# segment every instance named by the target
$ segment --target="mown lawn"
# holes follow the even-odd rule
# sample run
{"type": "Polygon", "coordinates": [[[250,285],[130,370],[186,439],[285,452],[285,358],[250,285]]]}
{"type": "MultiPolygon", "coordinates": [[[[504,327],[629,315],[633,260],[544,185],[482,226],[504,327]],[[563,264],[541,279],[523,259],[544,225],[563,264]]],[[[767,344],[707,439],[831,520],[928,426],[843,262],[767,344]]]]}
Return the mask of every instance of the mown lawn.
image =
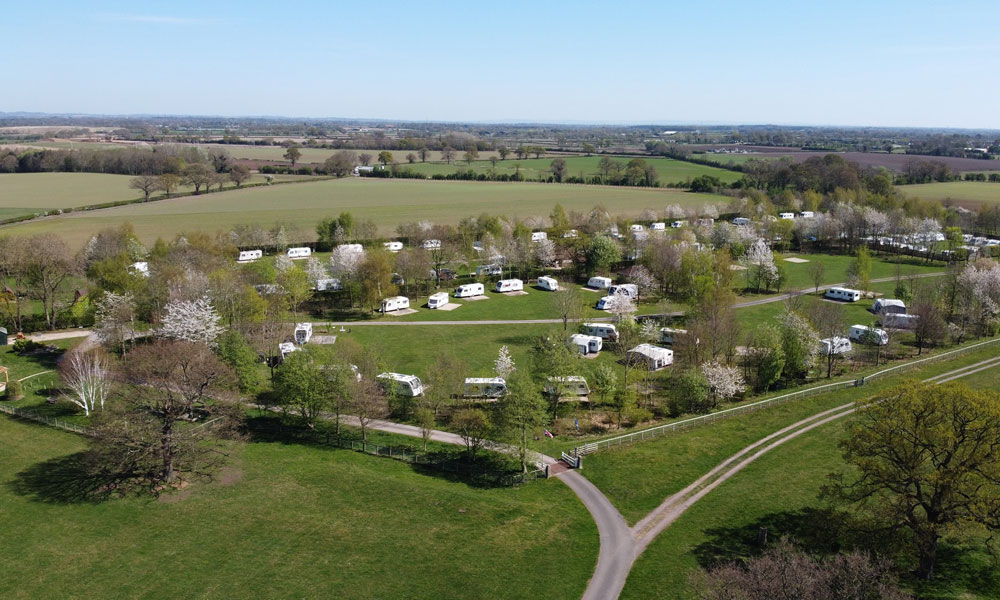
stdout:
{"type": "Polygon", "coordinates": [[[84,448],[84,440],[75,436],[3,417],[0,425],[5,451],[0,467],[0,516],[4,524],[5,549],[0,562],[4,570],[0,593],[4,598],[75,597],[252,597],[455,598],[518,597],[579,598],[596,561],[598,539],[589,515],[569,489],[556,480],[540,481],[517,488],[483,489],[416,472],[406,464],[347,451],[277,443],[249,443],[235,448],[232,464],[215,483],[196,483],[189,489],[162,499],[132,498],[93,503],[73,498],[74,474],[70,460],[84,448]]]}

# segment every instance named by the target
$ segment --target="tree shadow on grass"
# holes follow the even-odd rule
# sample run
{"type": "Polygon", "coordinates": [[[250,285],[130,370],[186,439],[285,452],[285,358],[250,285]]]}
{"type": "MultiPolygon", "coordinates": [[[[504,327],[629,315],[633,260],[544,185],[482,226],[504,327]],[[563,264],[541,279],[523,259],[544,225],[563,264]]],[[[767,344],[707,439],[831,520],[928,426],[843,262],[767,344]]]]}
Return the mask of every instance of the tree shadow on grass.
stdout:
{"type": "Polygon", "coordinates": [[[93,473],[88,452],[84,451],[69,455],[55,458],[35,464],[16,474],[13,480],[5,484],[13,493],[28,498],[33,501],[54,504],[94,504],[108,499],[109,485],[93,473]]]}

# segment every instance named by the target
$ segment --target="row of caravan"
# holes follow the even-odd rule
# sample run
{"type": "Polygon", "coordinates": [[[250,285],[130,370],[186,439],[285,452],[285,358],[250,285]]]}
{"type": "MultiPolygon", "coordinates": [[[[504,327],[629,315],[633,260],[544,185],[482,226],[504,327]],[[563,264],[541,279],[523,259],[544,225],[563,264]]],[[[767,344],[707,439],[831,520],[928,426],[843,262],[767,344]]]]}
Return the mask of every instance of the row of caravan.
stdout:
{"type": "MultiPolygon", "coordinates": [[[[425,392],[421,381],[418,376],[389,372],[383,372],[376,376],[376,380],[388,393],[403,397],[415,397],[420,396],[425,392]]],[[[494,400],[503,397],[508,392],[504,378],[495,377],[491,378],[465,378],[464,398],[494,400]]],[[[585,378],[578,376],[567,376],[565,377],[549,377],[544,392],[549,395],[557,395],[561,398],[566,397],[586,397],[591,393],[585,378]]]]}

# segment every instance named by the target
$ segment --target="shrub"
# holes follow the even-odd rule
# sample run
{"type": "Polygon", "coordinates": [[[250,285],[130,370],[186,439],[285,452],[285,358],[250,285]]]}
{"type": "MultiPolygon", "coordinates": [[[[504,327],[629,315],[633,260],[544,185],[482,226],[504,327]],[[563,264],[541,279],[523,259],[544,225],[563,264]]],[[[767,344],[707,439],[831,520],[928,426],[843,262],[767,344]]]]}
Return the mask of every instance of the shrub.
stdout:
{"type": "Polygon", "coordinates": [[[18,354],[25,354],[35,350],[40,346],[35,342],[26,338],[16,339],[12,347],[13,351],[18,354]]]}
{"type": "Polygon", "coordinates": [[[20,381],[15,380],[11,380],[7,385],[6,390],[6,400],[16,400],[23,397],[23,386],[20,381]]]}

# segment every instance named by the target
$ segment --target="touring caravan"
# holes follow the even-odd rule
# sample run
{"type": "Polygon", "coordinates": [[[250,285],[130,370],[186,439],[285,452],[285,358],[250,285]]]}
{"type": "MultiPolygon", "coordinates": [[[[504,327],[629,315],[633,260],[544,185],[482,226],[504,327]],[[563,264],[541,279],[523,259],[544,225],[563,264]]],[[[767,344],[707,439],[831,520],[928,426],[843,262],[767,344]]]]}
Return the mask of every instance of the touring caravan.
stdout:
{"type": "Polygon", "coordinates": [[[400,252],[403,248],[402,242],[396,241],[384,242],[384,248],[388,251],[394,253],[400,252]]]}
{"type": "Polygon", "coordinates": [[[634,224],[630,225],[630,231],[633,232],[641,232],[645,230],[644,226],[640,224],[634,224]]]}
{"type": "Polygon", "coordinates": [[[794,218],[794,213],[790,212],[783,212],[779,213],[779,218],[783,220],[793,220],[794,218]]]}
{"type": "Polygon", "coordinates": [[[803,211],[800,213],[800,217],[806,219],[810,219],[815,217],[815,215],[814,211],[803,211]]]}
{"type": "Polygon", "coordinates": [[[408,298],[403,296],[397,296],[384,299],[381,304],[381,311],[384,313],[407,309],[411,306],[408,298]]]}
{"type": "Polygon", "coordinates": [[[433,294],[429,297],[427,302],[428,308],[433,309],[438,309],[448,304],[449,300],[448,294],[445,292],[440,292],[433,294]]]}
{"type": "Polygon", "coordinates": [[[484,295],[485,289],[483,283],[472,283],[470,284],[464,284],[457,287],[453,292],[453,296],[457,298],[466,298],[480,296],[484,295]]]}
{"type": "Polygon", "coordinates": [[[563,377],[549,377],[545,389],[545,393],[550,396],[559,396],[559,398],[571,398],[569,397],[586,398],[590,393],[590,389],[585,378],[580,376],[567,376],[563,377]]]}
{"type": "Polygon", "coordinates": [[[671,223],[671,228],[682,228],[684,225],[684,221],[678,220],[676,220],[671,223]]]}
{"type": "Polygon", "coordinates": [[[663,222],[655,222],[650,225],[650,229],[654,231],[664,231],[666,228],[666,224],[663,222]]]}
{"type": "Polygon", "coordinates": [[[491,276],[498,276],[502,275],[503,270],[501,266],[496,264],[477,265],[476,272],[477,277],[484,275],[491,276]]]}
{"type": "Polygon", "coordinates": [[[416,397],[422,395],[423,392],[421,380],[415,375],[409,375],[390,372],[385,372],[376,376],[376,380],[389,392],[398,396],[409,397],[416,397]]]}
{"type": "Polygon", "coordinates": [[[549,291],[559,291],[559,286],[558,281],[554,278],[546,276],[540,276],[537,281],[537,286],[541,289],[549,291]]]}
{"type": "Polygon", "coordinates": [[[919,319],[918,315],[892,313],[883,315],[880,320],[882,326],[893,329],[915,329],[919,319]]]}
{"type": "Polygon", "coordinates": [[[495,291],[500,293],[520,291],[523,291],[523,281],[519,279],[509,279],[507,280],[501,280],[496,283],[495,291]]]}
{"type": "Polygon", "coordinates": [[[852,341],[862,343],[872,343],[876,345],[887,345],[889,340],[887,332],[882,329],[870,327],[863,325],[857,324],[851,326],[849,336],[852,341]]]}
{"type": "Polygon", "coordinates": [[[583,323],[584,333],[588,335],[596,336],[606,340],[615,341],[618,339],[618,333],[614,324],[606,323],[583,323]]]}
{"type": "Polygon", "coordinates": [[[897,314],[906,314],[906,306],[904,301],[896,299],[877,299],[872,306],[872,312],[878,315],[897,314]]]}
{"type": "Polygon", "coordinates": [[[607,277],[596,276],[592,277],[588,280],[587,287],[597,289],[606,289],[610,288],[612,284],[612,280],[607,277]]]}
{"type": "Polygon", "coordinates": [[[675,343],[680,336],[687,334],[687,330],[667,327],[662,327],[660,330],[660,342],[664,344],[671,345],[675,343]]]}
{"type": "Polygon", "coordinates": [[[636,284],[619,284],[617,285],[612,285],[609,289],[609,295],[624,295],[634,299],[638,299],[638,288],[636,284]]]}
{"type": "Polygon", "coordinates": [[[825,292],[824,297],[831,299],[839,300],[849,302],[855,302],[861,299],[861,293],[860,291],[847,288],[834,287],[829,289],[825,292]]]}
{"type": "Polygon", "coordinates": [[[532,242],[539,242],[547,239],[547,233],[544,231],[536,231],[531,234],[531,238],[532,242]]]}
{"type": "Polygon", "coordinates": [[[320,279],[316,281],[315,290],[319,292],[323,292],[338,291],[342,289],[342,283],[340,279],[334,278],[329,278],[327,279],[320,279]]]}
{"type": "Polygon", "coordinates": [[[581,354],[586,355],[595,353],[599,353],[602,349],[603,341],[601,337],[582,334],[572,334],[567,341],[567,346],[571,349],[575,349],[581,354]]]}
{"type": "Polygon", "coordinates": [[[577,238],[578,236],[578,231],[574,229],[570,229],[566,231],[562,234],[563,239],[564,238],[577,238]]]}
{"type": "Polygon", "coordinates": [[[288,248],[286,252],[286,256],[291,259],[302,259],[309,258],[312,253],[311,249],[308,247],[297,247],[293,248],[288,248]]]}
{"type": "Polygon", "coordinates": [[[611,310],[617,298],[613,295],[608,295],[600,298],[596,303],[595,308],[598,310],[611,310]]]}
{"type": "Polygon", "coordinates": [[[279,353],[282,361],[290,354],[301,349],[292,342],[286,342],[278,344],[279,353]]]}
{"type": "Polygon", "coordinates": [[[737,217],[732,220],[733,225],[748,225],[750,224],[750,220],[749,218],[741,217],[737,217]]]}
{"type": "Polygon", "coordinates": [[[653,371],[661,369],[673,363],[673,352],[672,350],[644,343],[636,346],[627,352],[629,360],[642,364],[649,370],[653,371]]]}
{"type": "Polygon", "coordinates": [[[254,262],[262,258],[263,254],[262,250],[250,250],[240,251],[236,262],[242,264],[254,262]]]}
{"type": "Polygon", "coordinates": [[[464,398],[497,399],[502,397],[506,394],[507,390],[504,378],[495,377],[493,378],[465,378],[464,398]]]}
{"type": "Polygon", "coordinates": [[[308,322],[301,323],[297,323],[294,332],[295,343],[301,345],[309,342],[313,334],[313,330],[312,323],[308,322]]]}
{"type": "Polygon", "coordinates": [[[441,249],[441,240],[437,239],[429,239],[422,242],[421,247],[428,250],[437,249],[441,249]]]}
{"type": "Polygon", "coordinates": [[[850,339],[843,337],[836,336],[830,338],[820,339],[820,355],[825,356],[843,354],[852,351],[852,345],[850,339]]]}

